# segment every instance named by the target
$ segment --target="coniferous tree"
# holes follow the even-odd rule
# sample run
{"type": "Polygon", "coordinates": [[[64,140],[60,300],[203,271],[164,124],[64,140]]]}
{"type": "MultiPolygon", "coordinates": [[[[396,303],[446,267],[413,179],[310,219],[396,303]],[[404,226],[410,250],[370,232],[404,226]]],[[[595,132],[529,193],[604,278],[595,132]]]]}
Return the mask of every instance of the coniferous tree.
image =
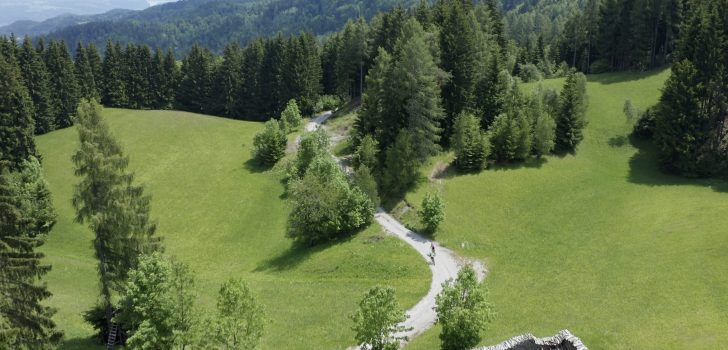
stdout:
{"type": "Polygon", "coordinates": [[[55,117],[57,113],[50,99],[49,79],[45,64],[42,59],[33,46],[30,38],[25,36],[22,47],[18,55],[18,61],[25,85],[33,103],[34,111],[35,134],[40,135],[51,131],[55,129],[55,117]]]}
{"type": "Polygon", "coordinates": [[[98,49],[96,45],[92,42],[87,45],[85,50],[86,54],[94,79],[97,94],[97,98],[100,98],[101,91],[102,73],[102,60],[98,49]]]}
{"type": "Polygon", "coordinates": [[[456,119],[451,144],[455,153],[455,163],[460,170],[467,171],[478,171],[483,169],[487,164],[487,160],[490,154],[490,142],[481,130],[480,126],[480,122],[474,115],[467,113],[463,113],[456,119]]]}
{"type": "Polygon", "coordinates": [[[397,45],[397,55],[399,59],[392,71],[393,79],[390,93],[397,98],[397,102],[401,103],[402,120],[406,120],[406,127],[410,134],[417,159],[422,160],[436,152],[439,148],[438,143],[440,139],[440,123],[444,114],[441,104],[441,91],[437,81],[438,70],[425,39],[425,32],[419,23],[414,19],[410,19],[405,25],[403,35],[397,45]]]}
{"type": "Polygon", "coordinates": [[[5,162],[0,163],[0,294],[4,296],[0,302],[0,323],[4,320],[5,324],[0,325],[0,348],[25,350],[38,349],[55,349],[64,335],[57,329],[52,319],[55,310],[41,303],[52,295],[39,280],[52,268],[41,263],[45,255],[36,250],[44,244],[46,236],[50,231],[56,220],[49,191],[43,178],[40,163],[33,157],[24,160],[19,170],[11,173],[5,162]]]}
{"type": "Polygon", "coordinates": [[[290,71],[288,78],[291,83],[290,89],[293,94],[292,98],[299,100],[301,109],[305,115],[313,113],[314,107],[321,93],[321,87],[322,73],[320,49],[313,35],[309,33],[305,33],[297,38],[291,40],[289,45],[288,64],[290,71]]]}
{"type": "Polygon", "coordinates": [[[353,98],[361,95],[363,89],[364,71],[364,64],[366,59],[367,45],[366,38],[368,29],[365,21],[361,18],[356,21],[348,21],[338,39],[336,70],[337,91],[340,96],[353,98]]]}
{"type": "Polygon", "coordinates": [[[256,40],[243,50],[243,65],[241,73],[244,78],[241,85],[241,93],[239,102],[242,115],[247,119],[262,119],[263,113],[262,109],[263,99],[262,85],[260,80],[262,73],[262,67],[265,56],[265,48],[262,40],[256,40]]]}
{"type": "Polygon", "coordinates": [[[390,83],[392,75],[392,58],[390,54],[382,48],[380,48],[376,59],[366,78],[367,88],[362,96],[362,104],[354,125],[355,134],[355,138],[360,139],[366,135],[371,135],[381,145],[385,148],[392,143],[395,136],[399,129],[405,126],[403,123],[392,116],[393,109],[398,106],[388,103],[392,97],[389,93],[391,87],[390,83]]]}
{"type": "Polygon", "coordinates": [[[180,74],[180,70],[177,64],[174,54],[171,49],[166,53],[164,58],[162,80],[160,85],[162,90],[162,99],[160,102],[160,108],[169,109],[173,106],[179,86],[180,74]]]}
{"type": "Polygon", "coordinates": [[[82,177],[81,182],[76,185],[72,201],[76,212],[76,222],[87,223],[94,234],[93,246],[98,263],[98,268],[103,306],[107,323],[111,322],[113,314],[112,295],[121,289],[129,271],[137,266],[139,255],[149,254],[161,248],[160,239],[154,236],[156,225],[150,220],[150,197],[144,194],[142,186],[134,184],[134,175],[127,170],[128,158],[123,155],[121,147],[111,134],[109,129],[101,116],[101,107],[97,103],[84,100],[79,106],[78,115],[78,128],[80,145],[73,157],[76,175],[82,177]]]}
{"type": "Polygon", "coordinates": [[[243,78],[242,72],[243,66],[243,55],[242,50],[239,45],[235,44],[227,45],[224,51],[221,64],[217,68],[215,75],[215,82],[213,88],[213,95],[214,103],[213,112],[232,118],[239,118],[242,114],[239,109],[240,103],[239,101],[243,78]]]}
{"type": "Polygon", "coordinates": [[[559,113],[556,119],[556,145],[557,149],[563,152],[573,152],[584,137],[582,131],[586,124],[586,78],[583,74],[572,71],[567,78],[560,97],[559,113]]]}
{"type": "Polygon", "coordinates": [[[268,119],[276,117],[282,112],[284,106],[287,101],[288,90],[286,84],[284,68],[287,62],[286,57],[286,43],[282,36],[279,35],[265,43],[265,54],[261,70],[259,83],[261,92],[261,105],[264,107],[262,111],[268,119]]]}
{"type": "Polygon", "coordinates": [[[413,145],[413,139],[407,130],[402,130],[395,140],[394,144],[387,149],[382,178],[382,182],[383,192],[390,197],[396,197],[406,192],[416,181],[419,175],[418,168],[420,164],[417,160],[418,158],[413,145]]]}
{"type": "Polygon", "coordinates": [[[109,39],[106,44],[106,53],[102,65],[102,90],[101,99],[103,104],[108,106],[117,107],[125,106],[127,102],[127,98],[124,81],[124,68],[122,54],[119,44],[114,45],[109,39]]]}
{"type": "Polygon", "coordinates": [[[79,90],[75,72],[75,68],[66,44],[62,41],[52,41],[46,51],[46,56],[45,60],[49,75],[50,94],[52,103],[57,106],[57,114],[55,120],[57,128],[64,128],[73,125],[73,120],[79,100],[79,90]]]}
{"type": "Polygon", "coordinates": [[[21,74],[14,58],[7,58],[0,54],[0,76],[4,77],[0,81],[0,164],[11,169],[19,169],[24,162],[31,157],[37,156],[34,139],[33,105],[26,88],[23,84],[21,74]]]}
{"type": "Polygon", "coordinates": [[[81,43],[78,43],[76,50],[76,54],[74,62],[76,79],[78,83],[79,91],[79,97],[81,98],[98,100],[99,98],[96,86],[93,68],[90,63],[87,52],[81,43]]]}
{"type": "Polygon", "coordinates": [[[456,117],[463,111],[470,110],[474,107],[475,72],[476,64],[476,35],[474,25],[474,20],[470,18],[472,14],[465,9],[460,1],[448,1],[441,28],[440,37],[440,46],[442,54],[442,69],[449,73],[450,77],[442,90],[443,94],[443,102],[447,117],[444,123],[444,132],[447,137],[452,134],[452,128],[456,117]]]}
{"type": "Polygon", "coordinates": [[[211,94],[213,71],[213,59],[212,54],[208,49],[195,45],[188,56],[184,59],[182,63],[180,84],[176,98],[178,103],[187,110],[194,112],[203,113],[209,111],[210,107],[211,94]]]}

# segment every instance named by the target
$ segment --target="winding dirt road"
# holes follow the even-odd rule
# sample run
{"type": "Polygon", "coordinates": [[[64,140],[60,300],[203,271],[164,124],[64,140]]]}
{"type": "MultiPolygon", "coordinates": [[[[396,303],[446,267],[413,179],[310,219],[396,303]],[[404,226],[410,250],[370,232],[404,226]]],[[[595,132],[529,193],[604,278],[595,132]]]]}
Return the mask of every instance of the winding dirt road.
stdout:
{"type": "MultiPolygon", "coordinates": [[[[408,330],[396,335],[406,337],[410,340],[434,325],[436,320],[435,299],[442,289],[442,284],[449,279],[454,279],[461,268],[467,263],[452,251],[441,246],[436,242],[428,239],[419,234],[408,229],[380,207],[375,215],[375,219],[384,230],[402,240],[416,250],[428,264],[432,273],[432,278],[429,291],[415,306],[407,311],[408,318],[403,324],[408,330]],[[430,263],[430,256],[431,244],[435,245],[436,251],[435,264],[430,263]]],[[[330,111],[319,115],[306,125],[305,130],[309,132],[315,131],[320,127],[333,115],[330,111]]],[[[485,274],[485,269],[483,265],[475,262],[473,266],[481,280],[485,274]]]]}

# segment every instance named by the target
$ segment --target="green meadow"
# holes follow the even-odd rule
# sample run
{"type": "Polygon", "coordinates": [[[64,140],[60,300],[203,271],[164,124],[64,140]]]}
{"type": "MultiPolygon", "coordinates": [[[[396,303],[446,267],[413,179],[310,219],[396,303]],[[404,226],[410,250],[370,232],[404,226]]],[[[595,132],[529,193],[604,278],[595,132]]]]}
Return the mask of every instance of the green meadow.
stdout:
{"type": "MultiPolygon", "coordinates": [[[[261,123],[244,122],[174,111],[136,111],[106,108],[104,115],[130,159],[130,168],[136,172],[136,181],[146,185],[145,192],[152,195],[152,213],[158,223],[158,234],[163,236],[167,253],[190,265],[196,275],[199,308],[212,313],[219,285],[229,278],[242,278],[248,283],[265,306],[269,320],[262,344],[262,349],[343,349],[354,343],[348,317],[365,291],[376,284],[394,286],[402,306],[411,307],[429,289],[430,273],[425,261],[406,245],[395,238],[386,236],[376,224],[350,238],[313,248],[296,249],[285,236],[288,209],[279,171],[259,168],[250,158],[253,135],[263,128],[261,123]]],[[[81,315],[97,301],[98,289],[95,260],[91,244],[92,234],[85,226],[75,223],[71,199],[74,184],[79,180],[74,176],[71,156],[77,145],[77,131],[72,128],[37,137],[37,143],[42,154],[45,174],[53,195],[59,219],[43,249],[53,269],[46,278],[53,296],[48,303],[59,310],[54,319],[67,336],[63,349],[94,349],[91,330],[81,315]]]]}
{"type": "MultiPolygon", "coordinates": [[[[486,331],[482,344],[495,344],[528,331],[538,336],[550,336],[562,329],[568,329],[581,338],[590,349],[715,349],[724,347],[728,324],[728,182],[708,179],[694,180],[666,175],[658,170],[655,150],[647,143],[629,139],[630,126],[621,110],[626,98],[643,109],[657,102],[668,70],[637,74],[616,74],[589,76],[588,124],[583,142],[575,155],[553,156],[520,164],[496,166],[476,175],[463,175],[447,169],[439,178],[424,182],[406,198],[408,202],[417,207],[427,191],[442,191],[446,204],[446,220],[434,238],[463,255],[484,260],[490,271],[486,281],[498,315],[486,331]]],[[[410,344],[409,349],[439,349],[438,331],[436,327],[410,344]]],[[[452,155],[444,155],[422,172],[427,173],[451,159],[452,155]]],[[[545,81],[548,86],[559,88],[563,80],[545,81]]],[[[404,219],[415,225],[411,210],[404,219]]]]}

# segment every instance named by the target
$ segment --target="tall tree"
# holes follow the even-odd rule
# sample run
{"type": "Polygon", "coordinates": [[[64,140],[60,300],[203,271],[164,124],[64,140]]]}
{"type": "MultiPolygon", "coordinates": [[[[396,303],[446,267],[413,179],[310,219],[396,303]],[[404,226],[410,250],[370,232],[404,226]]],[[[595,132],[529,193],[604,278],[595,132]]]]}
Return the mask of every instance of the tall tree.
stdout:
{"type": "Polygon", "coordinates": [[[239,118],[242,114],[239,108],[240,102],[239,102],[243,79],[242,71],[243,67],[243,55],[242,50],[239,45],[234,44],[226,46],[223,54],[222,61],[218,66],[215,75],[215,82],[213,85],[213,98],[214,102],[213,112],[221,114],[228,117],[239,118]]]}
{"type": "Polygon", "coordinates": [[[56,327],[52,319],[55,310],[42,304],[51,294],[40,280],[52,267],[41,264],[45,255],[38,251],[56,221],[49,190],[43,178],[40,164],[34,157],[25,159],[19,171],[10,172],[5,163],[0,165],[0,293],[3,297],[0,306],[0,348],[25,350],[36,349],[55,349],[64,335],[56,327]]]}
{"type": "Polygon", "coordinates": [[[100,98],[101,91],[102,73],[102,60],[98,48],[93,42],[88,44],[85,50],[86,54],[93,76],[98,96],[96,97],[100,98]]]}
{"type": "Polygon", "coordinates": [[[583,138],[583,129],[586,125],[586,78],[583,74],[572,71],[567,77],[565,84],[560,96],[559,113],[556,119],[556,145],[557,149],[563,152],[574,152],[576,148],[583,138]]]}
{"type": "Polygon", "coordinates": [[[87,52],[83,45],[79,42],[76,49],[76,54],[74,62],[76,79],[78,83],[79,91],[79,97],[81,98],[98,100],[99,96],[97,91],[93,69],[90,63],[87,52]]]}
{"type": "Polygon", "coordinates": [[[106,320],[110,323],[112,319],[112,296],[114,291],[120,291],[129,271],[137,267],[139,256],[161,249],[160,239],[154,236],[157,225],[150,220],[150,197],[143,194],[143,186],[134,184],[133,174],[126,170],[129,159],[123,155],[121,147],[114,137],[101,116],[101,108],[97,103],[83,100],[78,109],[78,129],[80,145],[73,157],[76,175],[81,177],[81,181],[75,187],[73,199],[77,222],[87,223],[95,235],[93,246],[97,257],[102,299],[106,313],[106,320]]]}
{"type": "Polygon", "coordinates": [[[118,44],[114,45],[109,39],[106,44],[106,50],[104,59],[102,65],[102,91],[101,96],[102,103],[108,106],[117,107],[125,106],[127,102],[127,98],[124,80],[124,66],[121,49],[118,44]]]}
{"type": "Polygon", "coordinates": [[[50,98],[49,79],[47,70],[42,59],[33,46],[30,38],[26,36],[23,41],[22,47],[18,55],[18,60],[24,82],[34,106],[34,111],[35,133],[38,135],[46,133],[55,129],[56,106],[53,105],[50,98]]]}
{"type": "Polygon", "coordinates": [[[53,102],[57,106],[57,114],[55,120],[57,127],[64,128],[73,125],[73,120],[79,100],[79,90],[75,72],[75,68],[66,44],[62,41],[52,41],[46,51],[46,56],[45,60],[49,74],[50,95],[53,102]]]}
{"type": "Polygon", "coordinates": [[[447,116],[444,121],[444,132],[447,137],[452,134],[452,130],[455,119],[461,112],[471,110],[474,106],[475,71],[476,65],[476,36],[474,24],[474,19],[470,18],[472,14],[463,8],[461,1],[442,1],[448,3],[441,26],[440,37],[440,45],[442,57],[442,69],[450,74],[450,78],[443,87],[442,91],[443,95],[444,108],[447,116]]]}
{"type": "Polygon", "coordinates": [[[195,45],[188,56],[184,59],[182,63],[180,84],[176,98],[178,103],[186,109],[195,112],[207,112],[210,108],[211,93],[213,73],[214,70],[212,53],[208,49],[195,45]]]}
{"type": "Polygon", "coordinates": [[[246,119],[262,119],[263,113],[262,109],[263,97],[261,78],[262,72],[262,67],[265,55],[265,48],[262,40],[256,40],[245,48],[243,54],[243,65],[241,73],[244,78],[241,85],[240,107],[243,115],[246,119]]]}
{"type": "Polygon", "coordinates": [[[286,47],[286,43],[281,34],[265,43],[265,55],[262,65],[259,83],[261,92],[262,111],[267,119],[273,118],[279,116],[288,100],[288,91],[285,78],[285,69],[287,52],[286,47]]]}
{"type": "Polygon", "coordinates": [[[398,61],[393,70],[392,95],[396,97],[401,104],[404,113],[403,120],[406,120],[406,126],[411,136],[416,157],[421,160],[435,153],[439,148],[438,143],[440,139],[440,123],[443,117],[443,112],[441,98],[441,91],[437,81],[439,70],[435,63],[428,45],[425,40],[425,32],[419,23],[414,19],[410,19],[405,25],[402,36],[396,45],[398,61]]]}
{"type": "Polygon", "coordinates": [[[13,58],[7,58],[0,54],[0,76],[4,77],[0,81],[0,163],[11,169],[19,169],[24,162],[31,157],[37,156],[34,140],[34,133],[33,110],[32,102],[25,87],[17,64],[13,58]]]}

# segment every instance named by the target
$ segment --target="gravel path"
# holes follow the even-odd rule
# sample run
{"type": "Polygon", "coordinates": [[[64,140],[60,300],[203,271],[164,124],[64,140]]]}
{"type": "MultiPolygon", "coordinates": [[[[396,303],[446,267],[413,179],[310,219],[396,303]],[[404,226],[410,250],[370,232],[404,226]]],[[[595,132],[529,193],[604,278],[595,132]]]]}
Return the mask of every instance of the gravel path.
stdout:
{"type": "MultiPolygon", "coordinates": [[[[436,242],[428,239],[408,229],[380,207],[375,215],[375,219],[384,230],[402,240],[416,250],[425,260],[428,264],[432,273],[432,279],[429,291],[415,306],[407,311],[408,318],[403,324],[408,330],[396,336],[405,336],[410,340],[434,325],[436,320],[435,299],[442,289],[442,284],[449,279],[454,279],[462,266],[469,263],[460,258],[452,251],[441,246],[436,242]],[[436,251],[435,263],[432,264],[430,258],[431,244],[434,244],[436,251]]],[[[332,116],[332,111],[322,113],[306,125],[305,130],[309,132],[317,130],[324,122],[332,116]]],[[[472,264],[481,280],[485,274],[485,269],[483,265],[477,262],[472,264]]]]}

